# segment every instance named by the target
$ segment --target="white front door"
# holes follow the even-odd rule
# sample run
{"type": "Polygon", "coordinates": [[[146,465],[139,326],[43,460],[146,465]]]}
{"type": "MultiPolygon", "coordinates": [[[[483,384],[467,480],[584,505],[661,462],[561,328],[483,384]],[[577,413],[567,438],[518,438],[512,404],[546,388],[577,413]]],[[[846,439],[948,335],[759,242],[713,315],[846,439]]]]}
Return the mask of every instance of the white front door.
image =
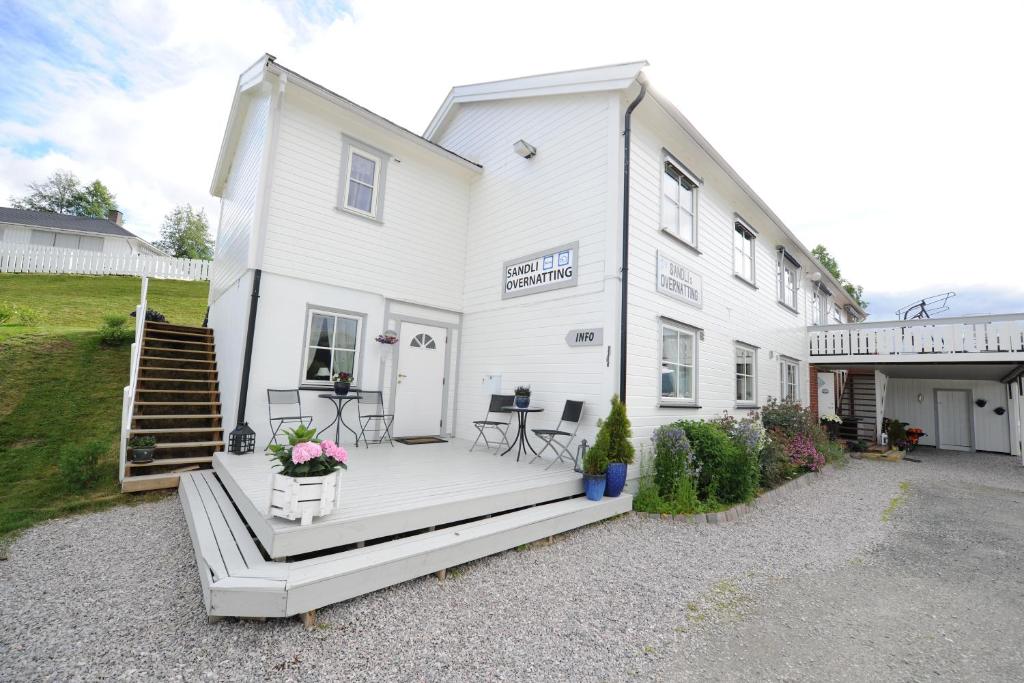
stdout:
{"type": "Polygon", "coordinates": [[[394,431],[396,436],[423,436],[440,434],[445,386],[446,328],[403,322],[399,332],[394,431]]]}
{"type": "Polygon", "coordinates": [[[836,414],[835,379],[834,373],[818,371],[817,375],[818,409],[819,417],[830,414],[836,414]]]}
{"type": "Polygon", "coordinates": [[[971,415],[969,399],[969,392],[960,390],[936,390],[937,415],[938,423],[938,448],[968,451],[972,450],[971,435],[971,415]]]}

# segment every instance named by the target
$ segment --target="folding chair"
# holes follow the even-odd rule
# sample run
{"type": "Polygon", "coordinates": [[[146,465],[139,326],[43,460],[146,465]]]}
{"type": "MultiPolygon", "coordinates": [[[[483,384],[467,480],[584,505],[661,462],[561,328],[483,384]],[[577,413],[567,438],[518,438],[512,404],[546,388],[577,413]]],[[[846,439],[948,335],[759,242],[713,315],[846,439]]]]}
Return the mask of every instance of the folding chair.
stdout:
{"type": "Polygon", "coordinates": [[[385,440],[393,446],[394,445],[390,431],[393,423],[394,415],[384,413],[382,391],[369,391],[361,390],[357,402],[360,426],[360,438],[366,446],[371,443],[382,444],[385,440]],[[369,430],[376,433],[378,437],[374,442],[367,441],[366,432],[370,424],[375,420],[377,424],[376,428],[369,430]]]}
{"type": "Polygon", "coordinates": [[[271,443],[277,444],[276,438],[284,424],[300,424],[306,427],[312,426],[313,418],[302,414],[300,390],[294,389],[284,390],[272,389],[267,389],[268,403],[268,410],[272,432],[271,443]],[[279,414],[275,415],[275,406],[278,406],[277,410],[279,414]],[[282,406],[291,406],[295,409],[280,407],[282,406]]]}
{"type": "Polygon", "coordinates": [[[496,447],[500,449],[502,445],[509,446],[510,444],[507,438],[507,431],[510,425],[512,413],[502,408],[514,406],[515,397],[511,395],[492,394],[490,398],[489,407],[484,419],[472,422],[474,426],[478,431],[478,435],[470,449],[471,453],[482,437],[487,448],[496,447]],[[485,433],[489,429],[493,429],[501,435],[501,439],[492,444],[485,433]],[[492,415],[498,415],[498,419],[492,419],[492,415]]]}
{"type": "Polygon", "coordinates": [[[532,429],[533,433],[546,444],[531,462],[537,459],[550,447],[557,457],[549,464],[548,469],[556,463],[566,459],[575,465],[575,458],[569,449],[576,436],[584,404],[582,401],[566,400],[561,417],[555,429],[532,429]],[[571,425],[573,431],[567,431],[571,425]]]}

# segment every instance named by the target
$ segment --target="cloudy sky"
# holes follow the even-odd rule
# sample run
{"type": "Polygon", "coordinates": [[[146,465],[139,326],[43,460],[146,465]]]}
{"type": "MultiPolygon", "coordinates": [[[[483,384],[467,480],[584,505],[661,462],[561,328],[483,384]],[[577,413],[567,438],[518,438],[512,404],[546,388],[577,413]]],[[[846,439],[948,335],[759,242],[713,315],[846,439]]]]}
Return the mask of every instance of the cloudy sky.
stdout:
{"type": "Polygon", "coordinates": [[[1015,209],[1024,181],[1024,93],[1022,79],[1024,2],[686,2],[487,2],[227,0],[87,3],[2,0],[0,15],[0,205],[57,169],[71,170],[87,181],[99,177],[116,193],[130,229],[154,239],[163,215],[179,202],[202,206],[216,223],[217,204],[207,190],[237,75],[266,51],[281,63],[414,130],[422,131],[451,85],[646,58],[652,83],[681,109],[809,247],[822,242],[836,255],[847,278],[864,285],[876,320],[917,296],[951,289],[960,292],[949,314],[1024,311],[1024,279],[1020,274],[1024,221],[1015,209]]]}

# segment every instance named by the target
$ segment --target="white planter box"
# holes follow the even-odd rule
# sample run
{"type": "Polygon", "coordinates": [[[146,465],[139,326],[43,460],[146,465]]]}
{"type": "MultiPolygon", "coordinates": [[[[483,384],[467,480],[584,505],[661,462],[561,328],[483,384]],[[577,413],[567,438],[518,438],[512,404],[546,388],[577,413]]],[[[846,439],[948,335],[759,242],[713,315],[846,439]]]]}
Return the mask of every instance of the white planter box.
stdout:
{"type": "Polygon", "coordinates": [[[310,525],[313,517],[331,514],[340,504],[340,481],[343,470],[340,469],[328,475],[319,477],[291,477],[276,473],[272,474],[269,514],[291,520],[299,519],[301,525],[310,525]]]}

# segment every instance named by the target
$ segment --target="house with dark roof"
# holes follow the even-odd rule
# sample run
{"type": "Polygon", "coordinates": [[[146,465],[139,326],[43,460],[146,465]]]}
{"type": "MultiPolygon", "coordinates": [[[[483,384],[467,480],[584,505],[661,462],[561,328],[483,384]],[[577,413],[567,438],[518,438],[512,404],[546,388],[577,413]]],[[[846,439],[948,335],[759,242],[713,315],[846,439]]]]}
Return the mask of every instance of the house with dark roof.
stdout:
{"type": "Polygon", "coordinates": [[[167,256],[165,252],[122,227],[122,212],[111,210],[106,219],[4,207],[0,207],[0,245],[27,245],[77,250],[114,255],[140,255],[167,256]]]}

